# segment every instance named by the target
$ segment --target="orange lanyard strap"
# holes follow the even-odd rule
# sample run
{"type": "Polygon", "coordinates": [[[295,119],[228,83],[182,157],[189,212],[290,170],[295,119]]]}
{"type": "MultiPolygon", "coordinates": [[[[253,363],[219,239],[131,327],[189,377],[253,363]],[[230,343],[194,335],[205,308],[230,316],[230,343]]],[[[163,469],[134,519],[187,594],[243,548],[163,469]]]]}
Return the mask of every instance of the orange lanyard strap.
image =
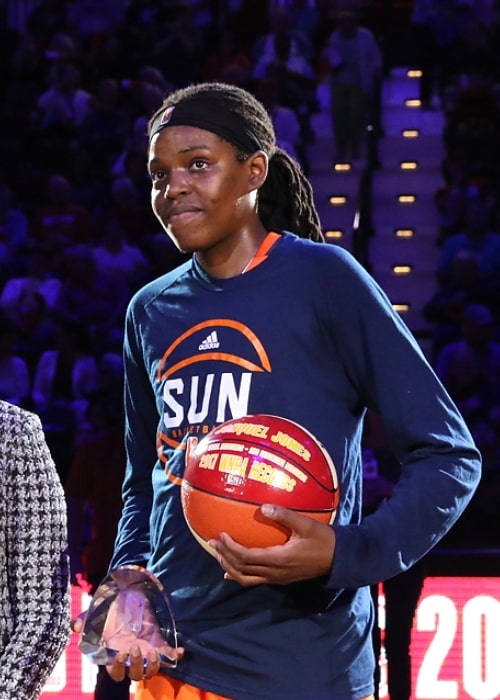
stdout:
{"type": "Polygon", "coordinates": [[[269,252],[274,245],[281,236],[282,235],[274,232],[269,232],[262,242],[259,248],[256,252],[254,256],[248,263],[243,270],[241,274],[243,274],[254,268],[264,261],[267,257],[269,252]]]}

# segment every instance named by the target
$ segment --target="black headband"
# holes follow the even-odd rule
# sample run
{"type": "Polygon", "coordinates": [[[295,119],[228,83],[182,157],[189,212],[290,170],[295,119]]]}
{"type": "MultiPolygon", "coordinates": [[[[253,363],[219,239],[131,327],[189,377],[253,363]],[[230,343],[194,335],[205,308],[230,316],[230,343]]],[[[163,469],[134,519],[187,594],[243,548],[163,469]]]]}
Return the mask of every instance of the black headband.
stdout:
{"type": "Polygon", "coordinates": [[[212,97],[204,99],[200,97],[187,100],[166,108],[155,117],[150,129],[150,139],[157,133],[166,127],[177,126],[193,126],[213,133],[230,142],[243,152],[248,153],[253,153],[258,150],[265,150],[260,141],[246,120],[215,101],[212,97]]]}

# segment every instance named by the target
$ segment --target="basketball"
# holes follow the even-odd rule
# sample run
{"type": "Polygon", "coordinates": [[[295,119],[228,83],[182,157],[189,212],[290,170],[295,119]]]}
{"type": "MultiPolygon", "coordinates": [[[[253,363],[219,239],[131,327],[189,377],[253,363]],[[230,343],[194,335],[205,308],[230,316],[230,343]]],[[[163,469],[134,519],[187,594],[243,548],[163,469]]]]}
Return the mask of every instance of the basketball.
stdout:
{"type": "Polygon", "coordinates": [[[333,461],[323,446],[310,432],[293,421],[272,415],[259,414],[229,420],[216,427],[192,448],[187,449],[185,470],[181,488],[181,498],[184,515],[192,534],[207,551],[213,553],[207,542],[225,532],[244,547],[265,547],[284,544],[291,534],[288,529],[264,517],[259,510],[260,505],[268,503],[288,508],[326,524],[331,524],[335,517],[340,495],[336,470],[333,461]]]}

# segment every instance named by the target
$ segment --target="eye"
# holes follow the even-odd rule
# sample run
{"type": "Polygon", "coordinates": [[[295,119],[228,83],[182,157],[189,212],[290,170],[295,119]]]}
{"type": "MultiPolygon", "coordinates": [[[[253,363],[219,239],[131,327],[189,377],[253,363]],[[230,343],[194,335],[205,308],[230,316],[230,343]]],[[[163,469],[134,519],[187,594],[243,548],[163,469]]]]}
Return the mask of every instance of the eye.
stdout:
{"type": "Polygon", "coordinates": [[[200,158],[196,158],[191,162],[190,169],[196,171],[202,170],[206,169],[209,165],[208,161],[206,159],[200,158]]]}
{"type": "Polygon", "coordinates": [[[159,170],[154,170],[150,172],[150,177],[152,181],[153,182],[159,182],[165,179],[166,175],[165,171],[159,170]]]}

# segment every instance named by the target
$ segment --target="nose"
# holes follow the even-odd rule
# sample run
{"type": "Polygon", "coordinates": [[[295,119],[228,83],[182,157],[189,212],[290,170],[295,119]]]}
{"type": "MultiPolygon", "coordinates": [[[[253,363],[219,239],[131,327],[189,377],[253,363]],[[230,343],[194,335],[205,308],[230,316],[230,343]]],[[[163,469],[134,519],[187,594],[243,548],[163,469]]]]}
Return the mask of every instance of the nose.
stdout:
{"type": "Polygon", "coordinates": [[[171,171],[169,175],[169,179],[167,187],[165,189],[165,197],[169,199],[173,199],[187,192],[189,188],[187,175],[185,170],[178,168],[171,171]]]}

